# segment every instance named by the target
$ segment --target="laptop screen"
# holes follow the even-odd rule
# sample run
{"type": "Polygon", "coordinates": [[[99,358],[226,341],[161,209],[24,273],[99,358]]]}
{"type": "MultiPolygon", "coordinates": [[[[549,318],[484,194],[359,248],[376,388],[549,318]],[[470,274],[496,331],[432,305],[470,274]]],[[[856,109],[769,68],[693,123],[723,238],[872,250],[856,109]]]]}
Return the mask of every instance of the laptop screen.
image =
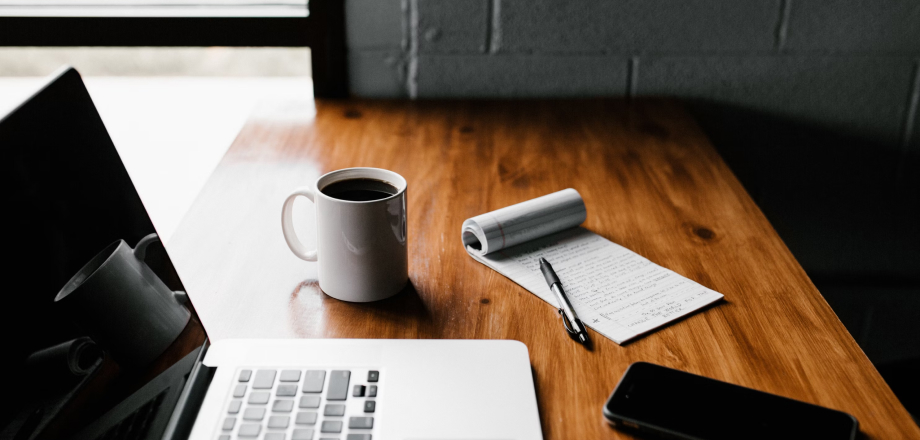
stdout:
{"type": "MultiPolygon", "coordinates": [[[[170,367],[184,370],[179,376],[187,375],[206,337],[192,306],[182,294],[183,287],[147,213],[77,71],[68,68],[23,104],[0,120],[1,179],[4,198],[3,232],[6,263],[2,264],[4,287],[0,320],[5,349],[0,371],[6,384],[4,399],[0,399],[0,439],[67,438],[93,424],[170,367]]],[[[178,388],[159,396],[160,407],[178,399],[178,388]]],[[[144,422],[165,426],[165,417],[144,422]]]]}

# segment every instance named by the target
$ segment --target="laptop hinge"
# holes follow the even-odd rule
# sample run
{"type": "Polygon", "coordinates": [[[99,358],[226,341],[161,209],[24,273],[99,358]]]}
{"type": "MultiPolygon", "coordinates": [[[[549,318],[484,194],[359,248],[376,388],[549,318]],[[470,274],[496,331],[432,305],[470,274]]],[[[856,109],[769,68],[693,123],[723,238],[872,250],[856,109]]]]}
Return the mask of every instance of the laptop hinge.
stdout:
{"type": "Polygon", "coordinates": [[[163,440],[183,440],[188,438],[215,372],[217,368],[205,366],[203,360],[209,346],[209,340],[206,340],[192,369],[167,425],[162,437],[163,440]]]}

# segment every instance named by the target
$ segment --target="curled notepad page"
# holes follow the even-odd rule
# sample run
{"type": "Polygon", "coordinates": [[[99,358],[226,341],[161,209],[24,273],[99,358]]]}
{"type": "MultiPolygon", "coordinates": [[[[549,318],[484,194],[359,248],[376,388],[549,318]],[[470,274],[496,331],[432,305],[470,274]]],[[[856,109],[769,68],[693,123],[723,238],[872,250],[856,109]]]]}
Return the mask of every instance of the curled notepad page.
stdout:
{"type": "Polygon", "coordinates": [[[570,188],[467,219],[462,226],[462,242],[470,253],[485,255],[567,229],[578,226],[586,220],[587,212],[582,198],[576,190],[570,188]]]}

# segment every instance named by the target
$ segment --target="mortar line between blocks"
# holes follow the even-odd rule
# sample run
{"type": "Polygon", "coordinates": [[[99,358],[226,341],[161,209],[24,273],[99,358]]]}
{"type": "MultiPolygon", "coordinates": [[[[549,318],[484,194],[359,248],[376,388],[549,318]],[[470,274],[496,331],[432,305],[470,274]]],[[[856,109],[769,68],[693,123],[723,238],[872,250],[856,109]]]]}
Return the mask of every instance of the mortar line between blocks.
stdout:
{"type": "Polygon", "coordinates": [[[780,12],[775,33],[775,50],[778,52],[784,50],[788,33],[789,21],[791,13],[791,5],[793,0],[780,0],[780,12]]]}
{"type": "Polygon", "coordinates": [[[627,86],[626,95],[628,99],[632,99],[637,94],[638,78],[638,72],[640,60],[640,56],[634,56],[629,59],[627,67],[627,86]]]}
{"type": "Polygon", "coordinates": [[[489,16],[490,22],[488,23],[489,29],[489,37],[487,53],[497,53],[501,47],[501,0],[491,0],[490,17],[489,16]]]}
{"type": "Polygon", "coordinates": [[[417,81],[418,75],[418,58],[419,32],[418,25],[419,21],[418,12],[418,0],[409,0],[408,16],[409,30],[409,41],[407,83],[407,92],[410,99],[418,99],[418,85],[417,81]]]}
{"type": "Polygon", "coordinates": [[[492,24],[493,4],[495,0],[486,0],[486,9],[485,32],[485,40],[482,47],[482,52],[487,54],[491,52],[491,36],[492,24]]]}
{"type": "Polygon", "coordinates": [[[905,121],[903,125],[904,129],[902,134],[901,153],[896,178],[900,181],[903,176],[905,167],[908,160],[911,147],[910,143],[913,137],[915,128],[915,122],[918,116],[918,106],[920,106],[920,59],[914,59],[913,79],[909,97],[905,121]]]}

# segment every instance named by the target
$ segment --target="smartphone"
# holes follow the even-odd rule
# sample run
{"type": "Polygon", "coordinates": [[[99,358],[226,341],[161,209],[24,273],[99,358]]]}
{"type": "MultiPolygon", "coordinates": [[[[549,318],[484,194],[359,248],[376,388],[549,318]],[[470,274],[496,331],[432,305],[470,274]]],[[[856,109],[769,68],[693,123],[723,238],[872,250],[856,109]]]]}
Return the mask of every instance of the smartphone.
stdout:
{"type": "Polygon", "coordinates": [[[638,362],[630,365],[603,408],[603,413],[607,421],[619,429],[643,432],[665,438],[703,440],[740,439],[771,439],[854,440],[858,431],[858,421],[849,414],[704,377],[644,362],[638,362]]]}

